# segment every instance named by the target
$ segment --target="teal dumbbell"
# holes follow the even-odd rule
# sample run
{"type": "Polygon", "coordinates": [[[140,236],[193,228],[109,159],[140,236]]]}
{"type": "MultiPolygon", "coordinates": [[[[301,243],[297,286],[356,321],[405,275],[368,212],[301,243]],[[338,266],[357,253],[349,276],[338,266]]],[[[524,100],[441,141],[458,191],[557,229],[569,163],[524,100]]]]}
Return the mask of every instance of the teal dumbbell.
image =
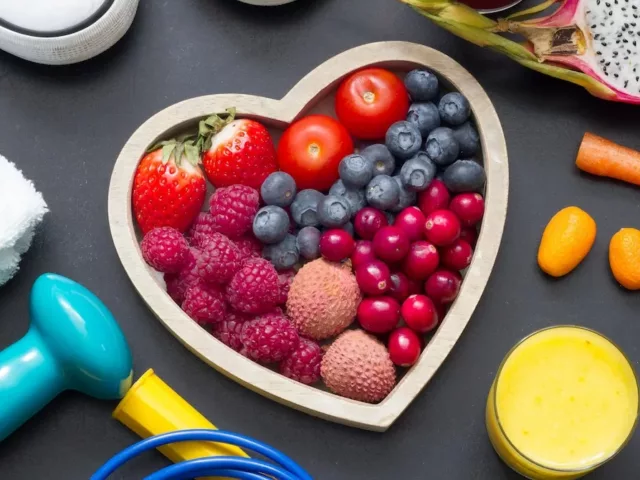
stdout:
{"type": "Polygon", "coordinates": [[[76,390],[99,399],[121,399],[130,388],[133,376],[131,355],[126,339],[109,310],[94,294],[74,281],[55,274],[45,274],[38,278],[32,288],[30,299],[31,325],[26,335],[17,342],[0,352],[0,441],[6,438],[60,393],[66,390],[76,390]]]}

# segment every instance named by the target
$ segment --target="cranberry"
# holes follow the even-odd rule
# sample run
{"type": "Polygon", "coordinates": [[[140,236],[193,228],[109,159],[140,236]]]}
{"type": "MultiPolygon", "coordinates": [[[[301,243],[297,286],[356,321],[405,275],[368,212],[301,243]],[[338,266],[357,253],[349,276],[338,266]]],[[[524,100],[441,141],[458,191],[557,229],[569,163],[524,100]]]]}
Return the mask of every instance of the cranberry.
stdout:
{"type": "Polygon", "coordinates": [[[355,270],[356,280],[361,291],[366,294],[373,295],[380,295],[387,291],[390,287],[391,282],[389,269],[385,263],[379,260],[373,260],[361,265],[355,270]]]}
{"type": "Polygon", "coordinates": [[[447,246],[441,248],[441,254],[442,264],[447,267],[453,270],[462,270],[468,267],[473,256],[473,249],[465,240],[459,239],[447,246]]]}
{"type": "Polygon", "coordinates": [[[460,236],[461,227],[460,222],[453,212],[446,210],[437,210],[426,216],[425,229],[425,235],[427,240],[437,246],[441,246],[449,244],[456,240],[460,236]]]}
{"type": "Polygon", "coordinates": [[[484,201],[482,196],[477,193],[463,193],[455,196],[451,201],[449,208],[460,220],[463,226],[472,226],[478,223],[482,219],[484,212],[484,201]]]}
{"type": "Polygon", "coordinates": [[[417,241],[412,244],[408,253],[403,262],[403,271],[408,277],[414,280],[424,280],[436,270],[440,262],[438,251],[434,245],[426,241],[417,241]]]}
{"type": "Polygon", "coordinates": [[[425,284],[425,292],[434,302],[441,303],[450,303],[455,299],[458,294],[462,280],[462,278],[459,273],[442,269],[433,273],[427,280],[425,284]]]}
{"type": "Polygon", "coordinates": [[[382,211],[369,207],[365,207],[357,212],[354,219],[354,227],[355,231],[360,238],[368,240],[371,240],[379,229],[389,224],[387,218],[382,211]]]}
{"type": "Polygon", "coordinates": [[[460,236],[459,238],[466,241],[471,247],[475,247],[476,241],[477,241],[478,233],[475,227],[463,227],[461,230],[460,236]]]}
{"type": "Polygon", "coordinates": [[[326,259],[330,261],[337,262],[345,259],[351,256],[355,246],[355,242],[348,232],[341,229],[332,229],[324,232],[320,239],[319,247],[321,255],[326,259]]]}
{"type": "Polygon", "coordinates": [[[388,296],[381,296],[379,297],[369,297],[362,300],[358,307],[357,314],[358,320],[362,328],[372,333],[380,334],[389,332],[395,328],[400,318],[400,305],[396,300],[388,296]]]}
{"type": "Polygon", "coordinates": [[[388,262],[396,262],[401,260],[405,257],[409,250],[410,246],[409,240],[405,232],[396,226],[387,226],[380,229],[374,236],[373,243],[374,252],[377,257],[388,262]]]}
{"type": "Polygon", "coordinates": [[[406,327],[402,327],[395,330],[390,334],[388,342],[388,349],[391,361],[396,365],[403,367],[408,367],[413,365],[419,359],[421,352],[421,342],[419,337],[410,329],[406,327]]]}
{"type": "Polygon", "coordinates": [[[424,234],[424,226],[426,219],[424,215],[420,209],[414,206],[413,207],[409,207],[403,210],[396,216],[394,225],[403,230],[407,235],[410,241],[414,241],[423,238],[424,234]]]}
{"type": "Polygon", "coordinates": [[[450,306],[446,304],[436,303],[434,302],[440,324],[444,319],[445,317],[449,307],[450,306]]]}
{"type": "Polygon", "coordinates": [[[446,209],[450,200],[450,195],[448,190],[444,183],[440,180],[434,179],[426,190],[420,193],[418,199],[418,206],[425,216],[437,210],[446,209]]]}
{"type": "Polygon", "coordinates": [[[401,315],[408,327],[419,333],[425,333],[431,331],[437,326],[439,319],[436,307],[432,300],[428,296],[418,294],[412,295],[405,300],[401,308],[401,315]]]}
{"type": "Polygon", "coordinates": [[[367,240],[358,240],[356,242],[354,251],[351,257],[352,266],[354,270],[361,265],[369,262],[376,259],[373,250],[373,245],[371,241],[367,240]]]}
{"type": "MultiPolygon", "coordinates": [[[[402,302],[411,294],[412,285],[410,281],[404,273],[400,272],[393,272],[390,277],[391,284],[389,290],[389,295],[396,299],[397,301],[402,302]]],[[[416,282],[418,288],[420,288],[420,284],[416,282]]]]}

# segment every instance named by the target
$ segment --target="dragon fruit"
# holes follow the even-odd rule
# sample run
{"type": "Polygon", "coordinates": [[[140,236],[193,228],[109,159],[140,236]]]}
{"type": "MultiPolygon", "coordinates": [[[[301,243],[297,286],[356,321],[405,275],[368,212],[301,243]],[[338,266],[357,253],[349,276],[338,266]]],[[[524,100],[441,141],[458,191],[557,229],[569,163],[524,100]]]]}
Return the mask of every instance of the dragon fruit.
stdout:
{"type": "Polygon", "coordinates": [[[451,0],[400,0],[445,29],[477,45],[494,49],[506,55],[525,66],[545,74],[580,85],[596,96],[608,100],[636,104],[640,104],[640,0],[563,0],[560,6],[551,14],[544,17],[521,21],[515,20],[546,10],[560,0],[548,0],[539,5],[495,21],[478,13],[469,7],[451,0]],[[504,37],[499,33],[513,33],[525,37],[526,41],[521,44],[504,37]]]}

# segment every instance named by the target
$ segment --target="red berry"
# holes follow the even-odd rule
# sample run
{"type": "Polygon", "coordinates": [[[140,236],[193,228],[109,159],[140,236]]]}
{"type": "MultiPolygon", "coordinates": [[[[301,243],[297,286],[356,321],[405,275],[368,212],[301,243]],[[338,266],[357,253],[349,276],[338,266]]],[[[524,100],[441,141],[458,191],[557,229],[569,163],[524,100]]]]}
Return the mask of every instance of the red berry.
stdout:
{"type": "Polygon", "coordinates": [[[176,303],[181,305],[184,300],[187,288],[200,282],[201,280],[197,268],[197,260],[201,254],[200,251],[193,248],[190,248],[187,255],[187,259],[185,265],[177,274],[171,273],[164,274],[164,278],[167,292],[176,303]]]}
{"type": "Polygon", "coordinates": [[[425,235],[427,240],[437,246],[441,246],[449,244],[456,240],[460,235],[461,227],[460,222],[454,213],[448,210],[437,210],[427,216],[425,224],[425,235]]]}
{"type": "Polygon", "coordinates": [[[421,240],[411,244],[409,252],[405,258],[403,264],[403,271],[408,277],[414,280],[424,280],[436,270],[440,262],[438,251],[434,245],[426,241],[421,240]]]}
{"type": "Polygon", "coordinates": [[[323,355],[323,351],[319,344],[311,340],[304,338],[300,338],[299,344],[280,364],[279,369],[281,374],[296,381],[309,385],[317,382],[320,378],[320,368],[323,355]]]}
{"type": "Polygon", "coordinates": [[[426,190],[420,193],[418,197],[418,206],[425,216],[437,210],[446,209],[450,200],[450,194],[445,184],[440,180],[434,179],[426,190]]]}
{"type": "Polygon", "coordinates": [[[443,266],[444,266],[453,270],[462,270],[468,267],[471,262],[473,255],[473,249],[467,242],[461,239],[458,239],[451,244],[441,248],[441,257],[443,266]]]}
{"type": "Polygon", "coordinates": [[[358,240],[356,242],[354,251],[351,257],[351,260],[353,269],[357,268],[361,265],[369,262],[376,259],[375,255],[373,252],[373,245],[371,241],[367,240],[358,240]]]}
{"type": "Polygon", "coordinates": [[[228,237],[234,239],[239,238],[251,230],[254,217],[258,210],[260,198],[258,191],[253,188],[242,185],[232,185],[232,186],[217,189],[213,194],[210,200],[210,210],[219,232],[224,234],[228,237]]]}
{"type": "Polygon", "coordinates": [[[152,267],[156,270],[165,273],[177,273],[183,268],[187,260],[189,249],[187,241],[179,231],[171,227],[158,227],[149,231],[144,237],[141,243],[141,250],[144,260],[152,267]]]}
{"type": "Polygon", "coordinates": [[[246,315],[232,310],[228,312],[224,320],[213,325],[211,329],[212,335],[226,345],[238,352],[243,348],[243,344],[241,338],[242,331],[246,322],[252,318],[252,317],[246,315]]]}
{"type": "Polygon", "coordinates": [[[349,233],[341,229],[332,229],[324,232],[320,239],[319,247],[321,255],[329,261],[338,262],[350,257],[354,250],[355,246],[355,242],[349,233]]]}
{"type": "Polygon", "coordinates": [[[253,257],[261,257],[262,253],[262,244],[252,235],[247,235],[239,239],[233,240],[240,253],[241,261],[253,257]]]}
{"type": "Polygon", "coordinates": [[[424,226],[426,218],[419,208],[412,206],[401,211],[396,217],[393,225],[403,230],[407,235],[410,241],[414,241],[423,238],[424,234],[424,226]]]}
{"type": "Polygon", "coordinates": [[[267,313],[245,324],[241,337],[244,346],[248,357],[264,363],[278,362],[291,353],[297,346],[299,342],[299,336],[293,324],[283,315],[279,313],[267,313]]]}
{"type": "Polygon", "coordinates": [[[440,324],[444,319],[445,317],[449,307],[449,305],[447,304],[438,303],[434,302],[440,324]]]}
{"type": "Polygon", "coordinates": [[[219,233],[213,233],[202,241],[201,254],[197,261],[198,274],[204,281],[223,285],[227,283],[232,277],[241,267],[240,253],[234,243],[225,236],[219,233]]]}
{"type": "MultiPolygon", "coordinates": [[[[410,281],[404,273],[400,272],[393,272],[390,277],[390,282],[389,295],[396,299],[398,302],[402,302],[411,294],[410,290],[412,286],[410,281]]],[[[416,282],[417,288],[419,289],[421,288],[420,284],[416,282]]]]}
{"type": "Polygon", "coordinates": [[[354,219],[354,228],[356,233],[361,239],[372,240],[377,231],[383,227],[387,226],[388,222],[387,218],[382,211],[369,207],[365,207],[357,212],[354,219]]]}
{"type": "Polygon", "coordinates": [[[387,226],[380,229],[375,235],[373,241],[373,249],[377,257],[388,262],[397,262],[403,259],[409,251],[410,244],[406,232],[395,226],[387,226]]]}
{"type": "Polygon", "coordinates": [[[463,193],[455,196],[451,201],[449,208],[460,220],[461,224],[464,226],[472,226],[478,223],[482,219],[484,212],[484,201],[482,196],[477,193],[463,193]]]}
{"type": "Polygon", "coordinates": [[[407,367],[411,366],[419,359],[421,352],[421,342],[419,337],[410,329],[406,327],[402,327],[395,330],[390,334],[388,344],[388,349],[391,360],[396,366],[407,367]]]}
{"type": "Polygon", "coordinates": [[[471,247],[475,247],[476,241],[477,241],[478,233],[475,227],[462,227],[460,235],[460,239],[465,240],[471,247]]]}
{"type": "Polygon", "coordinates": [[[239,271],[233,276],[226,289],[226,297],[232,307],[240,312],[256,314],[268,312],[276,306],[280,293],[278,274],[272,264],[264,259],[257,258],[246,260],[239,271]]]}
{"type": "Polygon", "coordinates": [[[422,294],[424,291],[424,282],[419,281],[409,278],[409,296],[411,295],[418,294],[422,294]]]}
{"type": "Polygon", "coordinates": [[[185,235],[192,246],[200,248],[204,240],[214,233],[218,232],[218,228],[215,222],[213,215],[207,212],[199,212],[190,228],[185,235]]]}
{"type": "Polygon", "coordinates": [[[277,305],[285,305],[288,298],[290,287],[295,275],[295,271],[291,270],[287,270],[278,274],[279,291],[279,295],[277,301],[277,305]]]}
{"type": "Polygon", "coordinates": [[[462,278],[459,273],[447,270],[438,270],[431,275],[427,280],[425,284],[425,292],[434,302],[441,303],[450,303],[455,299],[458,294],[462,280],[462,278]]]}
{"type": "Polygon", "coordinates": [[[417,294],[407,298],[402,305],[401,314],[405,322],[410,328],[419,333],[425,333],[434,329],[437,325],[439,319],[436,308],[433,302],[428,296],[417,294]]]}
{"type": "Polygon", "coordinates": [[[396,300],[388,296],[381,296],[379,297],[369,297],[362,300],[358,307],[357,314],[358,320],[363,329],[372,333],[380,334],[389,332],[396,326],[400,318],[400,305],[396,300]]]}
{"type": "Polygon", "coordinates": [[[373,260],[358,267],[355,272],[356,280],[361,291],[366,294],[373,295],[381,295],[389,289],[391,281],[389,268],[386,264],[379,260],[373,260]]]}
{"type": "Polygon", "coordinates": [[[182,309],[193,319],[201,325],[211,324],[219,322],[225,318],[227,309],[224,294],[218,288],[201,282],[187,288],[184,300],[182,304],[182,309]]]}

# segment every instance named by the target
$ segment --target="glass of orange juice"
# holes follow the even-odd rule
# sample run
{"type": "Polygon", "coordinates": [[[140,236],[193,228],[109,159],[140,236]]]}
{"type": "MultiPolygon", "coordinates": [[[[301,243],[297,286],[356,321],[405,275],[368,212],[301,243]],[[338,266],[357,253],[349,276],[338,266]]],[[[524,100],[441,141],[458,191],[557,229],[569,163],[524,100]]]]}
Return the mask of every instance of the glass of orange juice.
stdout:
{"type": "Polygon", "coordinates": [[[486,412],[486,421],[489,437],[496,451],[506,464],[522,475],[533,480],[574,479],[581,477],[614,457],[631,438],[638,419],[638,380],[631,364],[619,348],[607,338],[596,332],[579,326],[557,326],[535,332],[518,343],[507,355],[501,364],[488,396],[486,412]]]}

